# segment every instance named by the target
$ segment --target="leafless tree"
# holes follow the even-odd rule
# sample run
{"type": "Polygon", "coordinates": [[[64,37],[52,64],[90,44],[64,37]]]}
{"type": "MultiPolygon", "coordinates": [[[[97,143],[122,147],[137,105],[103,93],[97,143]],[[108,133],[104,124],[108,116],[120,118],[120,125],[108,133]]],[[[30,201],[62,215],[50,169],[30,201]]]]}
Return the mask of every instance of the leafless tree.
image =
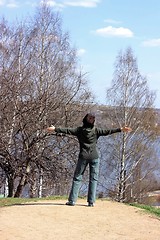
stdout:
{"type": "MultiPolygon", "coordinates": [[[[58,141],[56,135],[51,138],[46,133],[44,129],[52,123],[62,125],[73,125],[79,122],[82,114],[93,100],[92,95],[87,85],[86,74],[81,71],[77,61],[76,49],[72,47],[70,43],[69,34],[62,31],[61,16],[57,13],[53,12],[45,4],[36,10],[35,16],[27,19],[23,22],[15,24],[13,28],[3,19],[0,23],[0,54],[1,58],[0,63],[0,75],[1,101],[0,105],[1,109],[0,154],[0,166],[5,174],[9,184],[9,197],[13,196],[19,197],[26,185],[30,186],[30,190],[32,197],[39,187],[38,178],[43,175],[47,178],[52,172],[52,177],[54,182],[63,170],[67,175],[67,160],[62,162],[60,159],[67,154],[64,150],[64,142],[69,140],[58,141]]],[[[76,145],[71,138],[68,150],[72,154],[76,145]]],[[[59,181],[63,180],[62,176],[59,181]]]]}
{"type": "Polygon", "coordinates": [[[144,182],[149,174],[154,170],[157,165],[157,158],[155,149],[156,133],[156,115],[153,106],[155,95],[154,93],[150,91],[147,85],[147,79],[140,74],[137,64],[137,60],[134,56],[131,48],[127,48],[124,53],[120,52],[115,63],[115,70],[112,82],[112,86],[107,91],[107,101],[111,107],[105,112],[105,118],[109,120],[112,127],[130,126],[133,130],[130,134],[122,133],[111,137],[107,143],[108,167],[110,170],[110,181],[112,184],[112,191],[111,191],[118,201],[127,201],[134,197],[138,201],[140,197],[145,190],[140,187],[140,183],[144,182]],[[130,191],[130,196],[126,193],[130,191]]]}

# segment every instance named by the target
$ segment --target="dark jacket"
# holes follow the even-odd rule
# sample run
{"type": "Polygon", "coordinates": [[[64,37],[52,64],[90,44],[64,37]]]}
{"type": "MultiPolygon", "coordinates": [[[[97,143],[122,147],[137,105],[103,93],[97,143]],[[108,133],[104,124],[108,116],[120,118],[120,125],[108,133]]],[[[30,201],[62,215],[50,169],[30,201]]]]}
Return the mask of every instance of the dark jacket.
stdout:
{"type": "Polygon", "coordinates": [[[96,145],[97,145],[97,141],[100,136],[104,136],[112,134],[117,132],[121,132],[121,130],[120,128],[116,129],[109,129],[111,130],[98,128],[95,127],[91,128],[78,127],[76,128],[57,128],[54,130],[58,133],[62,133],[76,136],[78,139],[80,147],[79,158],[82,158],[87,160],[91,160],[96,159],[99,157],[96,145]]]}

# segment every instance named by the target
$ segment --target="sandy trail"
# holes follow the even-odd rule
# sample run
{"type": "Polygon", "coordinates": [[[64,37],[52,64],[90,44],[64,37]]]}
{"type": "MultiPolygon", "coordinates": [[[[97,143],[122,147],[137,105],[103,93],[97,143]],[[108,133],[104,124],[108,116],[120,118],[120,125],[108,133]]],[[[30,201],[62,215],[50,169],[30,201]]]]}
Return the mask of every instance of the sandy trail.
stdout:
{"type": "Polygon", "coordinates": [[[116,202],[97,200],[95,207],[87,207],[85,200],[79,199],[75,207],[65,206],[65,200],[46,201],[24,204],[8,207],[0,208],[0,240],[70,240],[74,239],[79,240],[154,240],[160,240],[160,220],[153,216],[147,214],[142,210],[116,202]]]}

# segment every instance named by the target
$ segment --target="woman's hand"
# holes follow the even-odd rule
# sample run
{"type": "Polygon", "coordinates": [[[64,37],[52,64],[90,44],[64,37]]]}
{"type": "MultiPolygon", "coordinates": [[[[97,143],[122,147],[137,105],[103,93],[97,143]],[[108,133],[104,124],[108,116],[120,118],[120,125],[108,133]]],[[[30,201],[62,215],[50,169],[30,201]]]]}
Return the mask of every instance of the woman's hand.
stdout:
{"type": "Polygon", "coordinates": [[[126,132],[131,132],[132,130],[132,128],[125,126],[126,127],[122,127],[121,130],[121,131],[126,132]]]}
{"type": "Polygon", "coordinates": [[[47,128],[48,133],[49,132],[51,132],[55,131],[55,126],[51,126],[47,128]]]}

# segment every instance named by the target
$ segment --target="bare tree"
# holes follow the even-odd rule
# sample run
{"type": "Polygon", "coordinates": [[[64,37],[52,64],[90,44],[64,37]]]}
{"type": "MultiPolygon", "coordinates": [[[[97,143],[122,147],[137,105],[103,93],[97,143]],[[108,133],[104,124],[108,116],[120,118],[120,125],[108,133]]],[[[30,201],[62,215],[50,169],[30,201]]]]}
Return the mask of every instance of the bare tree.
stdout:
{"type": "Polygon", "coordinates": [[[53,136],[52,142],[44,130],[50,123],[66,125],[78,123],[81,116],[81,112],[88,108],[90,102],[92,102],[92,95],[87,86],[86,74],[80,71],[77,61],[76,50],[70,44],[69,34],[62,31],[60,14],[52,12],[44,3],[37,11],[34,17],[27,20],[12,27],[3,19],[0,24],[1,33],[0,40],[0,53],[1,57],[0,64],[0,87],[2,92],[0,105],[1,109],[0,156],[0,166],[5,173],[9,183],[9,196],[20,197],[25,185],[30,186],[32,197],[40,186],[36,182],[45,170],[44,176],[49,177],[47,173],[51,172],[55,182],[61,169],[65,170],[68,161],[59,163],[59,171],[57,171],[57,161],[61,158],[60,151],[63,151],[62,146],[50,150],[56,145],[57,137],[53,136]],[[59,149],[59,154],[56,154],[55,150],[59,149]]]}
{"type": "Polygon", "coordinates": [[[155,133],[156,123],[156,115],[153,106],[155,95],[153,92],[149,91],[147,84],[147,79],[140,74],[137,64],[137,60],[134,56],[130,47],[124,53],[120,52],[115,63],[115,70],[112,82],[112,86],[107,91],[107,101],[111,107],[106,113],[105,115],[110,121],[111,126],[124,126],[124,125],[132,127],[133,131],[131,134],[122,133],[109,139],[108,144],[107,153],[109,157],[109,169],[111,170],[110,179],[112,183],[112,189],[118,201],[127,201],[132,198],[126,194],[128,189],[133,197],[136,193],[136,201],[142,192],[142,188],[138,190],[139,182],[144,180],[150,172],[154,170],[157,164],[156,160],[155,141],[156,137],[155,133]],[[134,190],[132,189],[134,184],[134,190]]]}

